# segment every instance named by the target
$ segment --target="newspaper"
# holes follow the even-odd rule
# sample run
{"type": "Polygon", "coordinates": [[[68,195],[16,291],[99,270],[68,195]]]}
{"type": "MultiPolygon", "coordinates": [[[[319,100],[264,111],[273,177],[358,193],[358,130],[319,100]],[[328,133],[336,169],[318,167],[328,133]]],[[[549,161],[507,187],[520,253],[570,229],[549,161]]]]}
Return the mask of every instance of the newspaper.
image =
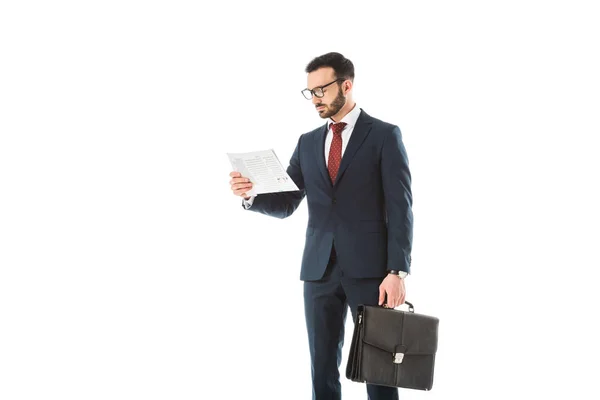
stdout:
{"type": "Polygon", "coordinates": [[[249,178],[253,185],[252,190],[245,192],[249,196],[254,196],[260,194],[279,192],[294,191],[299,189],[283,167],[273,149],[243,153],[227,153],[234,171],[240,172],[243,177],[249,178]]]}

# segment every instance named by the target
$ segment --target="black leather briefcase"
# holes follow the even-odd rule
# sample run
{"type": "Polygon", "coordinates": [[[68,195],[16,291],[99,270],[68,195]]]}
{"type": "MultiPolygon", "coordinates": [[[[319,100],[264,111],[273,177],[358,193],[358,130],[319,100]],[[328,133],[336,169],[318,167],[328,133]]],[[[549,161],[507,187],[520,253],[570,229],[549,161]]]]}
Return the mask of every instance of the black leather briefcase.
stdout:
{"type": "Polygon", "coordinates": [[[353,381],[395,387],[422,390],[431,390],[433,383],[435,357],[437,350],[439,320],[435,317],[414,313],[414,308],[411,303],[405,302],[409,307],[409,312],[380,306],[358,306],[357,315],[346,371],[346,377],[353,381]]]}

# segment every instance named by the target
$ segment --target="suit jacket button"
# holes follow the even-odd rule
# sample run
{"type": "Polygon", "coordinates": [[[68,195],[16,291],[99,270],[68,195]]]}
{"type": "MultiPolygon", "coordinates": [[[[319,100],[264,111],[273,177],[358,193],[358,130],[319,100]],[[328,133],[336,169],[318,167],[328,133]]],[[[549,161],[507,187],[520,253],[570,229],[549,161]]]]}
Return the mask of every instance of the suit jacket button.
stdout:
{"type": "Polygon", "coordinates": [[[336,198],[333,198],[332,203],[335,204],[336,204],[337,201],[336,198]]]}

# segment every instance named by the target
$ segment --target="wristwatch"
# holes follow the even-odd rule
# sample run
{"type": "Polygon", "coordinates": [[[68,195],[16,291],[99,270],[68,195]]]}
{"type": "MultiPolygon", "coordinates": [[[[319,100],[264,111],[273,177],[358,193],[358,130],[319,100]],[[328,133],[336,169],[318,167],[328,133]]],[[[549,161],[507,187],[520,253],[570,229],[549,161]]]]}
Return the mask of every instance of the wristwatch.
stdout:
{"type": "Polygon", "coordinates": [[[388,274],[396,275],[402,278],[406,277],[407,273],[403,271],[391,270],[387,270],[388,274]]]}

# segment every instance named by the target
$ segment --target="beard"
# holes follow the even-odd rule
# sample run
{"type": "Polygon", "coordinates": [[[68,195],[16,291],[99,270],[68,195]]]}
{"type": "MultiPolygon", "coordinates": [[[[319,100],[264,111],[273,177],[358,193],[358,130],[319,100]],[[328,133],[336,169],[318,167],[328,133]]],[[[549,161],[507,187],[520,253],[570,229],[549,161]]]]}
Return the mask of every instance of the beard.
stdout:
{"type": "Polygon", "coordinates": [[[337,114],[346,103],[346,99],[341,90],[339,90],[338,94],[335,98],[330,105],[321,104],[317,106],[325,106],[325,109],[321,110],[318,110],[319,116],[324,119],[329,118],[337,114]]]}

